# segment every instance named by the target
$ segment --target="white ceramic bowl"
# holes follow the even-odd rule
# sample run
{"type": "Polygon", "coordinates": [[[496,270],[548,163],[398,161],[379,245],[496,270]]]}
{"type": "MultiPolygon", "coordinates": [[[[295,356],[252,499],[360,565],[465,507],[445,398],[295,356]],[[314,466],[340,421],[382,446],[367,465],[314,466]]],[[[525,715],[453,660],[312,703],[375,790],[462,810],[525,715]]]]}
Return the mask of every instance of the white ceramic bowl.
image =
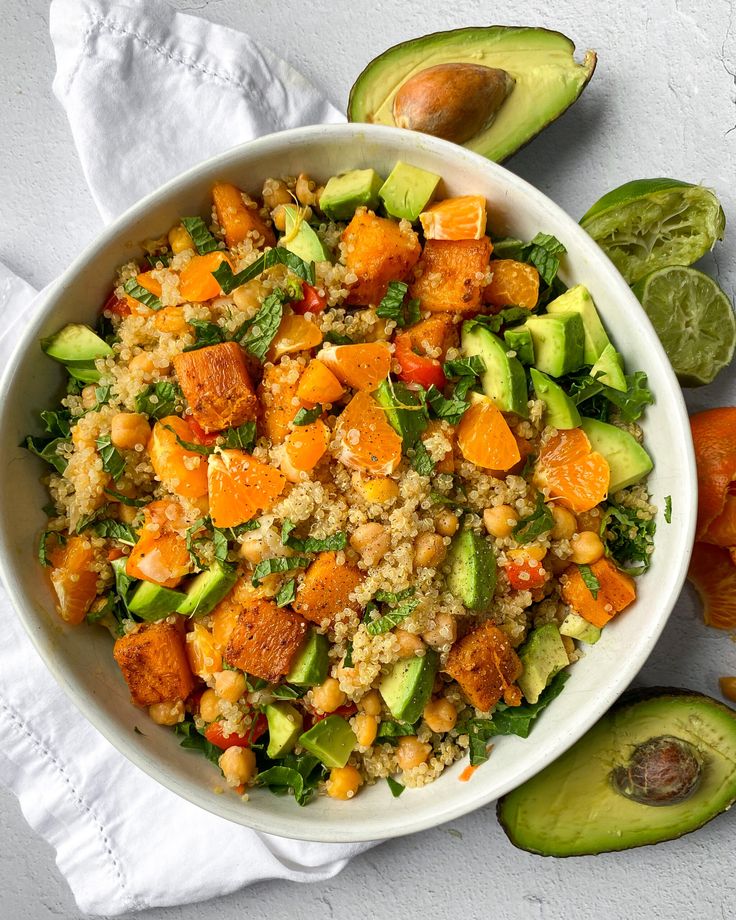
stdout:
{"type": "Polygon", "coordinates": [[[690,432],[681,392],[651,325],[624,281],[598,247],[574,221],[544,195],[512,173],[463,148],[430,137],[390,128],[361,125],[330,125],[288,131],[249,143],[201,164],[144,199],[108,227],[45,294],[43,307],[19,346],[2,382],[0,466],[0,558],[4,578],[17,612],[42,658],[77,707],[134,764],[181,796],[228,820],[278,835],[320,841],[357,841],[402,835],[446,822],[493,800],[524,781],[565,751],[603,714],[636,675],[652,649],[672,609],[684,579],[694,531],[696,488],[690,432]],[[529,739],[497,738],[491,758],[467,783],[458,780],[464,761],[447,770],[434,784],[393,799],[385,782],[365,789],[349,805],[322,797],[302,809],[289,797],[275,797],[266,790],[254,790],[247,805],[234,795],[215,795],[216,771],[202,756],[182,749],[171,731],[154,725],[130,704],[127,689],[113,660],[108,632],[90,627],[65,628],[55,613],[52,596],[35,559],[36,538],[44,523],[45,492],[40,483],[42,464],[16,445],[36,426],[33,414],[54,402],[62,385],[63,371],[39,352],[38,339],[73,321],[94,322],[117,266],[138,253],[137,241],[162,234],[183,214],[208,213],[212,182],[220,178],[257,191],[265,177],[305,172],[322,179],[351,168],[372,167],[385,176],[399,158],[443,175],[442,194],[482,193],[488,200],[492,231],[529,239],[540,231],[552,233],[568,247],[561,274],[566,283],[585,283],[629,369],[645,369],[657,400],[645,417],[646,445],[656,463],[649,482],[654,502],[663,509],[665,495],[673,495],[674,523],[666,525],[660,510],[653,567],[638,583],[638,602],[605,629],[602,639],[572,669],[566,688],[537,722],[529,739]],[[133,732],[145,720],[145,736],[133,732]]]}

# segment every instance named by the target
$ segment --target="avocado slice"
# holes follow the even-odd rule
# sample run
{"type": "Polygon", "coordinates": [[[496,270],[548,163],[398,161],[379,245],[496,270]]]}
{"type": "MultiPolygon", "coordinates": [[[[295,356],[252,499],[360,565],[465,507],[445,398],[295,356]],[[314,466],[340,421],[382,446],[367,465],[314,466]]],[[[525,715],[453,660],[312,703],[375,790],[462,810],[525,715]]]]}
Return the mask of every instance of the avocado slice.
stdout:
{"type": "Polygon", "coordinates": [[[403,162],[399,160],[379,190],[379,196],[388,214],[393,217],[415,222],[432,197],[441,177],[435,174],[403,162]]]}
{"type": "Polygon", "coordinates": [[[533,342],[530,331],[524,326],[519,326],[506,329],[504,333],[504,340],[509,349],[515,351],[517,359],[524,365],[529,366],[534,364],[534,355],[533,342]]]}
{"type": "Polygon", "coordinates": [[[627,385],[623,367],[623,360],[621,356],[615,349],[612,344],[608,344],[591,369],[590,375],[605,385],[622,392],[626,392],[627,385]]]}
{"type": "Polygon", "coordinates": [[[547,305],[547,313],[552,314],[575,312],[580,314],[583,323],[585,340],[584,353],[584,364],[593,365],[600,357],[605,349],[610,343],[606,332],[589,291],[583,285],[577,284],[556,298],[547,305]]]}
{"type": "MultiPolygon", "coordinates": [[[[465,147],[500,163],[527,143],[575,102],[592,76],[596,63],[596,54],[588,50],[580,64],[574,60],[574,43],[561,33],[543,29],[495,25],[434,33],[393,46],[367,65],[354,84],[348,103],[348,120],[355,122],[365,122],[395,126],[394,100],[402,85],[425,68],[446,64],[466,63],[505,71],[513,82],[513,88],[491,120],[486,119],[479,132],[465,142],[465,147]]],[[[464,106],[472,118],[474,99],[463,99],[461,93],[449,98],[459,111],[464,106]]]]}
{"type": "Polygon", "coordinates": [[[498,820],[514,846],[545,856],[578,856],[632,848],[677,838],[700,827],[736,802],[736,712],[718,701],[692,691],[667,688],[653,688],[629,692],[577,743],[545,769],[501,799],[497,807],[498,820]],[[676,784],[667,790],[656,790],[673,800],[648,804],[623,795],[612,781],[618,768],[630,766],[633,752],[646,750],[641,746],[663,737],[676,740],[698,760],[697,782],[690,782],[681,760],[676,784]]]}
{"type": "Polygon", "coordinates": [[[471,320],[463,323],[461,337],[461,350],[465,357],[480,356],[485,364],[485,371],[480,378],[484,394],[492,400],[499,409],[508,412],[513,412],[524,418],[528,417],[528,396],[525,372],[521,362],[515,357],[509,355],[507,345],[486,327],[471,320]]]}
{"type": "Polygon", "coordinates": [[[286,682],[302,687],[310,687],[323,683],[327,676],[329,643],[327,637],[311,629],[305,642],[296,655],[286,678],[286,682]]]}
{"type": "Polygon", "coordinates": [[[592,624],[584,618],[573,612],[566,616],[559,629],[561,635],[570,637],[589,644],[594,644],[599,640],[602,630],[592,624]]]}
{"type": "Polygon", "coordinates": [[[203,616],[209,613],[230,591],[237,580],[237,570],[232,566],[224,565],[218,561],[214,563],[212,567],[193,578],[187,587],[185,597],[177,611],[180,615],[189,616],[203,616]]]}
{"type": "Polygon", "coordinates": [[[582,417],[582,427],[590,442],[593,449],[604,456],[608,463],[610,470],[609,495],[638,482],[646,476],[653,469],[653,462],[647,453],[631,434],[615,426],[595,419],[582,417]]]}
{"type": "Polygon", "coordinates": [[[186,598],[186,594],[146,581],[141,581],[128,601],[128,608],[130,612],[147,621],[155,621],[163,618],[176,611],[186,598]]]}
{"type": "Polygon", "coordinates": [[[41,340],[41,348],[48,356],[62,364],[90,369],[94,369],[94,360],[114,354],[112,348],[89,327],[83,324],[68,324],[55,334],[41,340]]]}
{"type": "Polygon", "coordinates": [[[536,368],[553,377],[559,377],[580,369],[584,364],[584,327],[580,314],[573,312],[533,316],[526,321],[526,327],[532,336],[536,368]]]}
{"type": "Polygon", "coordinates": [[[101,379],[101,374],[93,367],[89,368],[81,366],[66,365],[66,369],[71,377],[80,382],[85,384],[96,383],[101,379]]]}
{"type": "Polygon", "coordinates": [[[331,715],[316,723],[306,732],[299,736],[299,744],[306,750],[314,755],[328,768],[340,768],[345,766],[356,743],[357,739],[349,723],[339,715],[331,715]]]}
{"type": "Polygon", "coordinates": [[[395,719],[411,724],[415,723],[421,716],[425,707],[431,696],[434,682],[439,663],[439,657],[435,651],[428,648],[422,657],[415,656],[397,661],[379,684],[378,689],[389,710],[395,719]]]}
{"type": "Polygon", "coordinates": [[[470,530],[463,530],[453,540],[448,555],[449,572],[447,578],[448,589],[470,610],[484,613],[489,607],[496,587],[496,561],[494,553],[484,537],[470,530]]]}
{"type": "Polygon", "coordinates": [[[416,443],[428,424],[426,413],[422,411],[422,403],[415,393],[410,390],[404,383],[387,380],[383,381],[372,396],[385,411],[387,421],[401,437],[405,451],[416,443]]]}
{"type": "Polygon", "coordinates": [[[523,671],[517,682],[524,696],[529,703],[536,703],[542,692],[550,681],[559,671],[568,666],[569,660],[557,624],[548,623],[533,630],[518,653],[521,662],[523,666],[523,671]]]}
{"type": "Polygon", "coordinates": [[[384,181],[374,169],[352,170],[341,175],[331,177],[326,184],[319,200],[319,207],[329,219],[337,221],[350,220],[359,206],[364,206],[374,211],[378,208],[380,202],[379,193],[384,181]]]}
{"type": "Polygon", "coordinates": [[[559,429],[570,429],[579,427],[581,423],[581,417],[574,402],[556,382],[535,368],[530,368],[530,376],[536,395],[545,404],[544,419],[546,425],[559,429]]]}
{"type": "Polygon", "coordinates": [[[281,240],[282,245],[289,251],[293,253],[306,262],[317,262],[329,260],[330,256],[313,228],[304,220],[299,218],[299,210],[296,205],[284,205],[286,233],[281,240]]]}
{"type": "Polygon", "coordinates": [[[283,702],[269,703],[265,708],[265,713],[268,724],[269,740],[266,753],[269,758],[275,759],[283,757],[292,751],[295,745],[303,726],[303,718],[302,713],[289,703],[283,702]]]}

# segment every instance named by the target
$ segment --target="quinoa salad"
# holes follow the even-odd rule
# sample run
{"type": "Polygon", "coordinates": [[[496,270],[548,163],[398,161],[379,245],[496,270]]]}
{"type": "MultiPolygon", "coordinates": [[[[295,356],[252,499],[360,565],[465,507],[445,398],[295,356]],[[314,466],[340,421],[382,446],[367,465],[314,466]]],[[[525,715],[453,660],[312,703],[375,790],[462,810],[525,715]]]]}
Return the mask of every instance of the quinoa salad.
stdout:
{"type": "Polygon", "coordinates": [[[365,786],[386,781],[393,796],[434,781],[450,764],[468,757],[462,780],[491,758],[495,735],[528,736],[538,715],[563,689],[570,665],[593,649],[607,624],[636,600],[636,579],[651,563],[655,513],[645,483],[652,466],[639,422],[652,398],[644,372],[626,367],[585,287],[566,288],[557,273],[566,248],[543,229],[530,241],[492,235],[493,207],[482,195],[444,196],[441,177],[400,161],[387,177],[362,168],[318,181],[307,175],[266,179],[258,193],[221,181],[212,188],[212,212],[186,218],[140,245],[141,256],[120,266],[95,326],[71,323],[41,342],[44,354],[66,370],[66,390],[24,445],[43,462],[49,501],[37,555],[50,583],[59,616],[70,626],[110,630],[113,655],[134,705],[214,763],[212,781],[244,798],[258,785],[305,804],[318,794],[349,801],[365,786]]]}

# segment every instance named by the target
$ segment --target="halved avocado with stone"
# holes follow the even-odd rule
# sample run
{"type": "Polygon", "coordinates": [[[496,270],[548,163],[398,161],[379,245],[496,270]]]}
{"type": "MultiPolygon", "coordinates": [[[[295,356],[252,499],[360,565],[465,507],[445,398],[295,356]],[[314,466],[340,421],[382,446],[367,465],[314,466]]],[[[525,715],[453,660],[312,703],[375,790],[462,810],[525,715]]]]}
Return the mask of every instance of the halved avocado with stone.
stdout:
{"type": "Polygon", "coordinates": [[[411,128],[459,143],[499,163],[521,148],[576,101],[594,73],[596,54],[588,50],[579,64],[574,58],[574,43],[561,33],[544,29],[495,25],[433,33],[392,47],[372,61],[359,76],[351,90],[348,106],[348,120],[411,128]]]}
{"type": "Polygon", "coordinates": [[[736,711],[708,697],[692,691],[667,688],[653,688],[627,693],[583,738],[547,768],[498,801],[498,819],[513,845],[543,856],[579,856],[632,848],[677,838],[700,827],[736,802],[736,711]]]}

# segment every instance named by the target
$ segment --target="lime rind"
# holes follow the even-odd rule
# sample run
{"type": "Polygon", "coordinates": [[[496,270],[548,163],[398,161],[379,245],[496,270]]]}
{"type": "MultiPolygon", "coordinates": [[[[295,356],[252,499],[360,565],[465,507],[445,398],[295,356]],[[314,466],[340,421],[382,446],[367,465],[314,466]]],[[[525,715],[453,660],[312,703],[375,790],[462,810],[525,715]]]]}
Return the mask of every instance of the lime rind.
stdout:
{"type": "Polygon", "coordinates": [[[606,253],[629,283],[635,283],[646,275],[671,265],[688,266],[703,256],[724,235],[725,215],[714,192],[702,186],[691,185],[673,180],[655,179],[634,181],[614,190],[594,205],[581,221],[581,225],[606,253]]]}
{"type": "Polygon", "coordinates": [[[736,319],[730,300],[714,280],[696,269],[680,266],[670,266],[651,273],[634,285],[633,290],[653,324],[681,385],[690,387],[706,385],[714,380],[718,373],[732,361],[736,344],[736,319]]]}

